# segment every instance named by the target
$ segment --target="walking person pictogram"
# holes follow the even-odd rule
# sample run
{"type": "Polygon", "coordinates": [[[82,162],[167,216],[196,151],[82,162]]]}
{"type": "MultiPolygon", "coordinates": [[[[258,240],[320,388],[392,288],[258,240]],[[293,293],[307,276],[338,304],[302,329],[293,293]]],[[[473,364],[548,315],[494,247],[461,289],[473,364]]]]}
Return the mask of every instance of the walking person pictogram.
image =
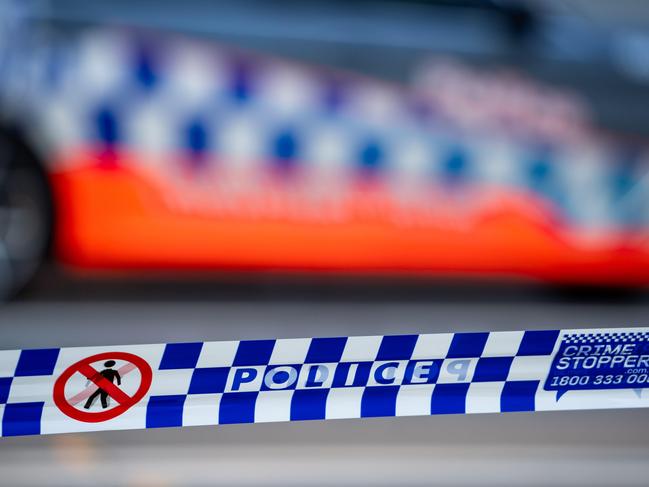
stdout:
{"type": "Polygon", "coordinates": [[[89,423],[97,423],[111,420],[123,414],[138,403],[145,396],[151,385],[152,379],[152,369],[146,360],[135,354],[119,351],[107,351],[84,358],[71,365],[64,370],[55,382],[52,393],[54,402],[60,411],[67,416],[78,421],[89,423]],[[87,380],[86,386],[82,391],[78,391],[79,383],[75,381],[75,386],[69,389],[66,397],[66,387],[77,373],[87,380]],[[121,389],[122,378],[126,380],[132,391],[137,384],[137,390],[131,395],[121,389]],[[100,397],[102,408],[92,408],[92,404],[100,397]],[[97,363],[102,363],[103,367],[99,369],[93,366],[97,363]],[[108,407],[113,400],[117,403],[112,407],[108,407]],[[116,367],[116,361],[120,361],[120,366],[116,367]]]}
{"type": "MultiPolygon", "coordinates": [[[[109,360],[104,363],[105,369],[100,372],[97,372],[93,378],[89,378],[90,381],[96,382],[101,376],[108,380],[111,384],[117,381],[117,385],[121,385],[121,377],[118,371],[111,368],[117,363],[113,360],[109,360]]],[[[98,396],[100,396],[101,405],[104,410],[108,407],[108,401],[109,393],[100,387],[90,396],[84,405],[84,409],[89,409],[98,396]]]]}

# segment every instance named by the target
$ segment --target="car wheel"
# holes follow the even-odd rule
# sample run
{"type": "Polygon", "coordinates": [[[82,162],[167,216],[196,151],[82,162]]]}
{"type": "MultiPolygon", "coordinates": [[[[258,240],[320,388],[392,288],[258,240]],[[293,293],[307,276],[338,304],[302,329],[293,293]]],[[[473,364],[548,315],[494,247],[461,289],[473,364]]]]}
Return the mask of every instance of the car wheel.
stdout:
{"type": "Polygon", "coordinates": [[[13,296],[29,282],[44,259],[49,247],[53,218],[51,194],[45,173],[33,154],[17,137],[2,133],[0,137],[0,299],[7,299],[13,296]]]}

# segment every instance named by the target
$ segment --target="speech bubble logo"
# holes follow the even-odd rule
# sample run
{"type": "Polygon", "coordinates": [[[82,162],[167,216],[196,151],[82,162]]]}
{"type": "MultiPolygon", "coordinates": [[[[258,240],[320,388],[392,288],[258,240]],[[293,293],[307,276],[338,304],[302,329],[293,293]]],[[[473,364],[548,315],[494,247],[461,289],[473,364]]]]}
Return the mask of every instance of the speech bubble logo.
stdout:
{"type": "Polygon", "coordinates": [[[567,389],[561,389],[557,390],[556,396],[555,400],[558,402],[559,400],[569,389],[565,388],[567,389]]]}
{"type": "Polygon", "coordinates": [[[568,391],[626,389],[632,389],[637,397],[641,398],[642,390],[649,385],[649,332],[621,332],[615,333],[585,332],[565,335],[553,360],[544,386],[545,390],[556,391],[556,401],[560,400],[568,391]]]}

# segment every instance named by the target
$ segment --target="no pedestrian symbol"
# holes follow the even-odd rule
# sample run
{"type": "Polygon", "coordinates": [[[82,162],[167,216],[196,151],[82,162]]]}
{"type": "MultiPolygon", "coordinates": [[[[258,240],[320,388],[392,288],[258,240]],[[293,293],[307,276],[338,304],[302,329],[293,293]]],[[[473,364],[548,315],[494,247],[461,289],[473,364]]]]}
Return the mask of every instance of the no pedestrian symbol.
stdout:
{"type": "Polygon", "coordinates": [[[124,352],[105,352],[90,356],[77,362],[66,369],[55,382],[53,393],[54,402],[61,411],[68,416],[79,421],[95,423],[110,420],[122,414],[141,400],[149,389],[152,379],[152,370],[148,363],[139,356],[124,352]],[[129,395],[120,387],[125,377],[134,371],[139,371],[140,384],[134,394],[129,395]],[[66,397],[66,385],[75,374],[80,374],[87,379],[87,386],[66,397]],[[100,361],[100,370],[92,365],[100,361]],[[117,403],[112,407],[112,402],[117,403]],[[76,407],[81,405],[83,409],[76,407]]]}

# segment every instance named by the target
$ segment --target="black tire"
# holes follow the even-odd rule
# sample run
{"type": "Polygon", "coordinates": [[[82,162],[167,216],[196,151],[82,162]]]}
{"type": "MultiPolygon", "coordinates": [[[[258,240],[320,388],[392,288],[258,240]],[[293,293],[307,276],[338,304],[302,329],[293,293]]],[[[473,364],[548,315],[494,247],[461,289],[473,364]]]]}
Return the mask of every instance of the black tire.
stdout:
{"type": "Polygon", "coordinates": [[[8,299],[14,296],[31,280],[48,253],[51,241],[53,222],[53,209],[51,193],[47,177],[36,157],[19,137],[10,132],[0,130],[0,299],[8,299]]]}

